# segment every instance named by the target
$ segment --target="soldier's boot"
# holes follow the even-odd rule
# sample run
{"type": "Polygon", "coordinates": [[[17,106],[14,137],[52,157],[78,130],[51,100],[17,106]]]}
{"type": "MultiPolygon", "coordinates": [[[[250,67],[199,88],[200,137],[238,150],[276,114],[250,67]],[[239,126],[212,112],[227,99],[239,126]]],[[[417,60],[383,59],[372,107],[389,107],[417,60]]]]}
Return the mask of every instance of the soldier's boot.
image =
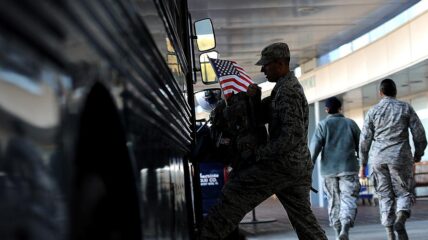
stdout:
{"type": "Polygon", "coordinates": [[[405,223],[408,217],[409,217],[409,213],[408,213],[405,211],[400,211],[397,213],[397,217],[394,224],[394,228],[397,233],[398,237],[399,240],[408,240],[408,236],[405,227],[405,223]]]}
{"type": "Polygon", "coordinates": [[[334,228],[334,232],[336,233],[336,238],[334,239],[339,240],[340,230],[340,228],[334,228]]]}
{"type": "Polygon", "coordinates": [[[349,240],[349,230],[351,226],[350,222],[348,221],[344,222],[342,222],[341,226],[342,225],[340,233],[338,239],[341,240],[349,240]]]}
{"type": "Polygon", "coordinates": [[[335,232],[335,239],[338,240],[339,238],[340,233],[341,229],[341,224],[339,220],[338,222],[337,222],[332,226],[335,232]]]}
{"type": "Polygon", "coordinates": [[[388,240],[396,240],[394,232],[393,226],[388,226],[384,229],[386,229],[387,237],[388,240]]]}
{"type": "Polygon", "coordinates": [[[336,240],[340,239],[339,238],[340,233],[341,229],[341,227],[334,227],[336,235],[336,240]]]}

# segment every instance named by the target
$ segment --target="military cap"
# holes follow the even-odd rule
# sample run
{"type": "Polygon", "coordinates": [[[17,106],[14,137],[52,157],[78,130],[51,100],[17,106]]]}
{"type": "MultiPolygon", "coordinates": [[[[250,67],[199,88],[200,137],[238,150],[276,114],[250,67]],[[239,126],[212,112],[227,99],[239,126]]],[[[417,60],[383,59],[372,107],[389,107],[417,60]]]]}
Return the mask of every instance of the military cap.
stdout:
{"type": "Polygon", "coordinates": [[[265,65],[277,59],[285,58],[289,58],[290,57],[290,53],[288,45],[286,43],[278,42],[279,43],[274,43],[267,46],[262,50],[260,60],[255,64],[258,65],[265,65]]]}

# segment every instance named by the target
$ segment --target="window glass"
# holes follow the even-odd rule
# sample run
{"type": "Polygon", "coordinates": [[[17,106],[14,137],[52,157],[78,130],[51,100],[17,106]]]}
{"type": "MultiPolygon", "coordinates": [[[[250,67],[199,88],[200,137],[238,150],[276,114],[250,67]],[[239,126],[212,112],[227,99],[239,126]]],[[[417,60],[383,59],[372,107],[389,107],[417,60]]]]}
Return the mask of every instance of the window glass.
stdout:
{"type": "MultiPolygon", "coordinates": [[[[423,126],[424,126],[426,136],[428,132],[428,98],[427,96],[423,96],[421,97],[415,98],[411,100],[411,104],[421,121],[423,126]]],[[[428,161],[428,147],[427,149],[426,147],[424,156],[422,158],[423,160],[428,161]]]]}
{"type": "Polygon", "coordinates": [[[339,58],[341,58],[351,53],[352,51],[352,47],[351,43],[346,43],[348,44],[345,44],[339,47],[338,52],[339,50],[339,58]]]}
{"type": "Polygon", "coordinates": [[[337,60],[340,56],[339,51],[339,49],[336,49],[332,51],[329,53],[329,58],[330,62],[337,60]]]}
{"type": "Polygon", "coordinates": [[[365,34],[352,41],[352,47],[353,51],[354,51],[363,47],[370,43],[369,34],[365,34]]]}

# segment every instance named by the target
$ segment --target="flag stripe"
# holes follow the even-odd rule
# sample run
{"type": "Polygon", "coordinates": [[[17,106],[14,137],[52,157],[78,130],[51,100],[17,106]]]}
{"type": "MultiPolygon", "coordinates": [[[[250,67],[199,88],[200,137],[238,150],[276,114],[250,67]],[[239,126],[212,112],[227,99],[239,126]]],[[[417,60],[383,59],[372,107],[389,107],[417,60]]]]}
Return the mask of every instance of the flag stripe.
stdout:
{"type": "Polygon", "coordinates": [[[253,83],[251,79],[251,77],[249,77],[246,73],[242,72],[240,72],[241,77],[246,77],[244,78],[248,79],[249,82],[253,83]]]}
{"type": "Polygon", "coordinates": [[[232,86],[237,89],[240,89],[240,91],[245,91],[243,92],[247,91],[247,89],[248,87],[237,84],[234,82],[231,82],[227,83],[221,84],[221,86],[223,89],[228,87],[231,86],[232,86]]]}
{"type": "Polygon", "coordinates": [[[252,80],[245,77],[241,75],[242,76],[240,76],[242,80],[243,80],[249,84],[253,84],[253,81],[252,80]]]}
{"type": "Polygon", "coordinates": [[[247,89],[249,84],[247,82],[243,82],[234,78],[228,78],[226,79],[221,79],[220,82],[221,85],[227,83],[232,82],[236,84],[241,86],[246,89],[246,87],[247,89]]]}
{"type": "Polygon", "coordinates": [[[234,65],[237,69],[238,71],[241,70],[239,71],[245,72],[245,70],[239,65],[238,64],[234,64],[234,65]]]}
{"type": "Polygon", "coordinates": [[[243,91],[242,89],[238,88],[234,87],[236,86],[231,85],[231,86],[224,87],[223,90],[225,92],[227,92],[229,90],[236,93],[243,91]]]}
{"type": "Polygon", "coordinates": [[[244,93],[247,89],[247,87],[244,87],[232,82],[233,83],[221,84],[222,89],[223,88],[226,88],[230,86],[232,86],[236,89],[241,89],[238,91],[244,91],[244,93]]]}
{"type": "Polygon", "coordinates": [[[237,64],[234,64],[234,65],[238,71],[240,73],[241,77],[246,78],[247,81],[251,84],[253,84],[253,81],[252,81],[250,76],[247,75],[244,69],[237,64]]]}
{"type": "Polygon", "coordinates": [[[254,83],[251,78],[245,71],[245,70],[234,61],[225,60],[217,59],[213,59],[209,58],[209,61],[214,69],[218,79],[224,95],[226,97],[233,93],[238,93],[243,91],[247,91],[249,85],[254,83]]]}

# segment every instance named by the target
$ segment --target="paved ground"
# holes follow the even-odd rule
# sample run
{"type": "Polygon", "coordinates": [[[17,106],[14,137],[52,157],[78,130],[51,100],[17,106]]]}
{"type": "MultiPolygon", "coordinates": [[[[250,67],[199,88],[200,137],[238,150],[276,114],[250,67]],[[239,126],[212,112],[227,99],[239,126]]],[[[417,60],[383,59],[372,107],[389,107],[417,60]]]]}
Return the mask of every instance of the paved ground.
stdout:
{"type": "MultiPolygon", "coordinates": [[[[283,207],[275,197],[271,197],[256,208],[256,219],[263,220],[275,219],[277,221],[269,223],[247,224],[240,224],[241,232],[244,233],[248,240],[279,240],[298,239],[289,222],[283,207]]],[[[353,240],[361,239],[374,240],[386,239],[384,228],[380,224],[378,207],[374,206],[360,205],[358,211],[355,227],[350,230],[350,239],[353,240]]],[[[419,199],[412,210],[412,216],[406,224],[410,240],[424,240],[428,239],[428,199],[419,199]]],[[[323,228],[326,232],[329,239],[336,239],[332,228],[328,226],[328,221],[327,210],[323,208],[314,208],[313,210],[316,216],[323,228]]],[[[247,222],[252,220],[252,214],[250,213],[242,220],[247,222]]]]}

